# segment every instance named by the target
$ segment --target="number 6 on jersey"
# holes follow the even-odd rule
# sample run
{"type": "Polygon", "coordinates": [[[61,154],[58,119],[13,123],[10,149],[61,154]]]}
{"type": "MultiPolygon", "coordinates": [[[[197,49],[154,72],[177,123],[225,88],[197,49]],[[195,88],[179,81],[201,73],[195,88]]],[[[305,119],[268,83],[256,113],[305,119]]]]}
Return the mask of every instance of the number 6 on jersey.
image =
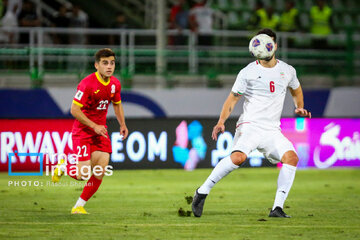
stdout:
{"type": "Polygon", "coordinates": [[[270,92],[273,92],[271,93],[275,92],[275,88],[274,81],[270,81],[270,92]]]}

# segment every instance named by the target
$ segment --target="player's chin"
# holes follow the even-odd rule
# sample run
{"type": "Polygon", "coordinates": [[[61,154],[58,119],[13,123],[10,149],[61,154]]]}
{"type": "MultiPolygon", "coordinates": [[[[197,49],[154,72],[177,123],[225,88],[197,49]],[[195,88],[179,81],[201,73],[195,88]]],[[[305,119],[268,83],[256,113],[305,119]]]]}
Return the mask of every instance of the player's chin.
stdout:
{"type": "Polygon", "coordinates": [[[272,55],[272,56],[265,58],[258,59],[261,60],[268,62],[271,61],[275,54],[272,55]]]}
{"type": "Polygon", "coordinates": [[[106,77],[111,77],[112,76],[114,72],[112,71],[106,71],[105,74],[106,77]]]}

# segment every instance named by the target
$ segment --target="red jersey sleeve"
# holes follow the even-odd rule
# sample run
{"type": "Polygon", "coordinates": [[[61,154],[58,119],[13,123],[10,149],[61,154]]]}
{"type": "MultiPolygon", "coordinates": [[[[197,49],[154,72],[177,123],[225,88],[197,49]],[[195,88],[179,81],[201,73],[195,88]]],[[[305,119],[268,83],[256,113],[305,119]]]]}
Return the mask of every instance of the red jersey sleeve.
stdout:
{"type": "Polygon", "coordinates": [[[112,99],[113,104],[117,104],[121,103],[121,93],[120,95],[121,89],[121,85],[120,83],[116,78],[117,82],[115,86],[115,93],[112,99]]]}
{"type": "Polygon", "coordinates": [[[81,81],[78,86],[77,89],[77,91],[74,97],[73,102],[75,104],[81,107],[82,107],[85,105],[86,105],[88,99],[91,91],[90,90],[88,86],[85,82],[86,81],[81,81]]]}

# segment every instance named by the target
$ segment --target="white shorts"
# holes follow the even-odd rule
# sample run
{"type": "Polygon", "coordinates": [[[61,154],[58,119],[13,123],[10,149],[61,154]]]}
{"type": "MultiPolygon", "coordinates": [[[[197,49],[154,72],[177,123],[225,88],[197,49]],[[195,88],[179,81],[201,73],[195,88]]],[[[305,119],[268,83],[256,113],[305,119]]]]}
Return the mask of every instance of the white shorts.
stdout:
{"type": "Polygon", "coordinates": [[[293,145],[281,132],[281,131],[276,129],[272,130],[266,130],[259,127],[251,123],[244,123],[237,128],[235,134],[233,144],[232,152],[236,151],[240,151],[244,153],[248,156],[252,151],[256,149],[260,152],[272,163],[277,163],[281,161],[283,155],[288,151],[293,151],[296,153],[295,149],[293,145]]]}

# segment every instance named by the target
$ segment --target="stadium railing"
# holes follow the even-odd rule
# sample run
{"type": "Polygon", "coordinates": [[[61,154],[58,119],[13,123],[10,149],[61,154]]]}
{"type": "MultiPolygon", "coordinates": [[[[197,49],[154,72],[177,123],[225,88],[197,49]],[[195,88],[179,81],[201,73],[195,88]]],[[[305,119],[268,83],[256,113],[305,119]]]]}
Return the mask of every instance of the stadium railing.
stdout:
{"type": "MultiPolygon", "coordinates": [[[[165,68],[162,72],[163,76],[178,74],[199,75],[206,75],[210,79],[215,79],[218,74],[234,74],[249,62],[253,60],[248,51],[248,42],[255,32],[243,31],[217,30],[213,31],[213,44],[209,46],[198,46],[196,34],[187,30],[181,32],[181,35],[175,30],[169,30],[165,33],[169,43],[176,37],[182,36],[183,45],[174,45],[168,44],[162,49],[157,48],[156,41],[156,30],[123,29],[57,28],[14,28],[8,29],[2,28],[0,33],[28,34],[28,43],[8,44],[2,42],[0,50],[0,73],[5,74],[29,74],[34,86],[41,86],[43,75],[48,73],[75,74],[80,78],[87,73],[93,71],[93,55],[99,48],[110,47],[116,52],[120,68],[115,73],[126,79],[130,79],[135,74],[156,75],[156,55],[161,54],[165,60],[165,68]],[[55,44],[52,40],[55,35],[67,36],[69,39],[73,38],[77,41],[70,44],[55,44]],[[109,35],[114,37],[116,44],[109,44],[109,35]]],[[[336,79],[340,76],[345,76],[347,80],[343,85],[352,85],[354,77],[358,75],[360,63],[358,43],[360,42],[360,35],[350,31],[326,36],[325,45],[318,49],[313,49],[311,42],[318,37],[305,33],[296,33],[278,32],[278,39],[279,49],[277,57],[295,66],[299,75],[311,74],[326,75],[332,76],[336,84],[336,79]]],[[[131,87],[131,81],[127,85],[131,87]]],[[[215,82],[212,86],[217,86],[215,82]]]]}

